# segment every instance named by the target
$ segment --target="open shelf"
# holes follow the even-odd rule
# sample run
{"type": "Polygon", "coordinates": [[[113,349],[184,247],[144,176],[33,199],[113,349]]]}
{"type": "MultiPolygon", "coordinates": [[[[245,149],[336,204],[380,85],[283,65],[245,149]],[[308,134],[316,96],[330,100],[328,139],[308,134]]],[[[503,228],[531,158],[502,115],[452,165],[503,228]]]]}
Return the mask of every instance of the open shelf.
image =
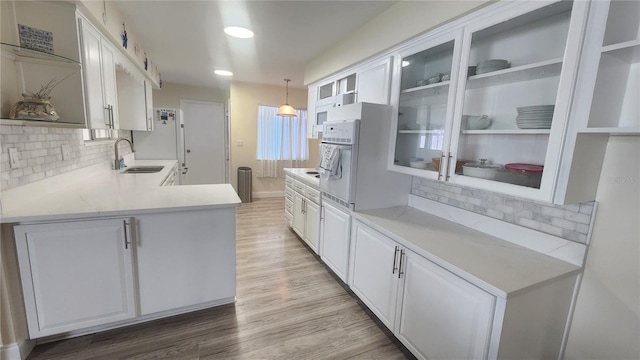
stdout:
{"type": "Polygon", "coordinates": [[[86,124],[73,123],[58,121],[46,121],[30,120],[8,119],[0,119],[0,125],[26,126],[33,127],[47,127],[70,128],[86,128],[86,124]]]}
{"type": "Polygon", "coordinates": [[[636,63],[640,61],[640,40],[632,40],[634,41],[629,41],[610,45],[602,47],[602,54],[605,54],[613,56],[627,63],[636,63]]]}
{"type": "Polygon", "coordinates": [[[67,64],[75,66],[79,66],[80,62],[72,59],[57,55],[47,53],[22,47],[15,45],[4,43],[0,43],[0,48],[3,53],[9,53],[17,60],[23,60],[33,62],[38,62],[62,64],[67,64]]]}
{"type": "Polygon", "coordinates": [[[551,77],[559,76],[562,69],[562,58],[559,58],[505,69],[481,74],[468,77],[466,89],[475,89],[512,83],[539,79],[551,77]]]}
{"type": "Polygon", "coordinates": [[[546,135],[550,134],[550,129],[484,129],[482,130],[461,130],[461,133],[467,135],[546,135]]]}

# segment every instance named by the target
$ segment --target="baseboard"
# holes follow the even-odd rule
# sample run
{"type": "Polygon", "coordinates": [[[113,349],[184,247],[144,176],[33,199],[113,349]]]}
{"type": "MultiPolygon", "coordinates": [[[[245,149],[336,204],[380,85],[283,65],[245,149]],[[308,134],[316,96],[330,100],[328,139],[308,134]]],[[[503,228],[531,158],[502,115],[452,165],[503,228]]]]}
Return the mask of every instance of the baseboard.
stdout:
{"type": "Polygon", "coordinates": [[[284,191],[266,191],[264,192],[253,192],[252,195],[253,198],[267,198],[282,197],[286,196],[284,191]]]}
{"type": "Polygon", "coordinates": [[[0,359],[5,360],[25,360],[37,343],[33,340],[26,339],[19,342],[5,345],[0,345],[0,359]]]}

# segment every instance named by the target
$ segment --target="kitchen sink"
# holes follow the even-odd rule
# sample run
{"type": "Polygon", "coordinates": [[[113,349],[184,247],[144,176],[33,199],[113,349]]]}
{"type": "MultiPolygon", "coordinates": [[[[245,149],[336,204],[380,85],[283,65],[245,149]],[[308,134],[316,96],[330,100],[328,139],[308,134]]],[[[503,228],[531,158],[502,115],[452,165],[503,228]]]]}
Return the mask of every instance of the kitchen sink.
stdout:
{"type": "Polygon", "coordinates": [[[165,166],[137,166],[135,167],[131,167],[123,171],[122,173],[129,174],[135,174],[152,173],[156,173],[161,171],[164,167],[165,166]]]}

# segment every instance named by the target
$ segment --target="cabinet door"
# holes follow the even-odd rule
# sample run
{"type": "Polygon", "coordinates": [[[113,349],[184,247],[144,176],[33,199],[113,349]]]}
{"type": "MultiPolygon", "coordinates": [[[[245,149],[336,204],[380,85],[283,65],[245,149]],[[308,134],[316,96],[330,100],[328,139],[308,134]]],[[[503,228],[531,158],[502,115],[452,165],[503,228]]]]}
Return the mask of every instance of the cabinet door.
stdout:
{"type": "Polygon", "coordinates": [[[385,236],[355,221],[352,242],[352,250],[350,268],[350,287],[354,292],[390,330],[394,330],[397,305],[398,271],[400,249],[399,245],[385,236]]]}
{"type": "Polygon", "coordinates": [[[303,196],[297,192],[294,192],[293,201],[293,222],[292,227],[297,234],[304,239],[305,223],[305,200],[303,196]]]}
{"type": "Polygon", "coordinates": [[[114,322],[132,318],[136,315],[136,308],[132,262],[131,232],[126,220],[85,221],[49,224],[16,226],[15,231],[19,263],[25,301],[30,337],[36,338],[114,322]]]}
{"type": "Polygon", "coordinates": [[[318,254],[318,246],[320,215],[320,206],[307,199],[306,198],[305,207],[305,239],[308,245],[318,254]]]}
{"type": "Polygon", "coordinates": [[[428,39],[423,42],[401,52],[394,63],[395,73],[400,74],[394,78],[394,98],[398,105],[398,114],[394,116],[393,130],[395,135],[393,144],[390,148],[389,160],[390,170],[427,178],[444,180],[443,175],[446,168],[446,159],[444,155],[448,150],[453,121],[455,98],[461,52],[461,31],[456,31],[428,39]]]}
{"type": "Polygon", "coordinates": [[[114,49],[109,45],[108,45],[106,40],[102,40],[102,67],[103,81],[104,103],[107,112],[105,116],[107,116],[106,123],[107,121],[112,129],[119,129],[118,114],[116,80],[114,49]]]}
{"type": "Polygon", "coordinates": [[[145,94],[146,116],[146,129],[149,131],[153,131],[154,127],[154,118],[153,99],[153,95],[152,91],[153,89],[150,81],[145,80],[145,94]]]}
{"type": "Polygon", "coordinates": [[[318,138],[318,134],[317,131],[314,131],[314,127],[316,124],[316,104],[318,93],[318,86],[309,87],[308,94],[308,105],[307,109],[308,113],[307,138],[318,138]]]}
{"type": "Polygon", "coordinates": [[[87,127],[91,129],[108,129],[109,120],[105,109],[104,102],[102,71],[102,60],[101,56],[102,44],[101,36],[98,31],[94,28],[85,20],[80,18],[78,21],[81,33],[82,61],[82,66],[84,78],[86,106],[87,120],[87,127]]]}
{"type": "Polygon", "coordinates": [[[568,121],[569,107],[573,92],[588,2],[576,1],[560,1],[553,3],[526,2],[511,10],[486,19],[466,28],[463,41],[463,54],[456,102],[455,123],[450,150],[451,161],[464,166],[449,166],[447,177],[452,182],[539,200],[551,201],[556,173],[568,121]]]}
{"type": "Polygon", "coordinates": [[[330,204],[323,202],[322,208],[323,214],[321,225],[322,229],[321,232],[322,236],[320,242],[322,249],[320,253],[322,259],[342,280],[346,282],[348,270],[348,263],[350,240],[350,215],[342,211],[330,204]]]}
{"type": "Polygon", "coordinates": [[[375,64],[358,72],[357,74],[356,99],[357,102],[364,102],[384,104],[389,104],[389,98],[391,83],[391,68],[392,58],[388,58],[383,62],[375,64]]]}
{"type": "Polygon", "coordinates": [[[404,288],[398,330],[395,335],[415,354],[427,359],[483,359],[487,357],[495,300],[493,296],[427,260],[407,250],[404,256],[404,288]]]}

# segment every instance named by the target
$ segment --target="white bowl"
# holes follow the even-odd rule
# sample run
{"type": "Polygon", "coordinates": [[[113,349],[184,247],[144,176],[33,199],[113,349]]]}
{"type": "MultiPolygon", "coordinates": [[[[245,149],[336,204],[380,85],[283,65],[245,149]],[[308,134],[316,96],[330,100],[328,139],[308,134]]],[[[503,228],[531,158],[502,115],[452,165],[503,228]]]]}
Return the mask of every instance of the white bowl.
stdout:
{"type": "Polygon", "coordinates": [[[471,162],[463,164],[463,175],[468,176],[486,179],[493,180],[497,177],[498,171],[503,167],[500,165],[492,165],[488,164],[484,158],[479,162],[471,162]]]}
{"type": "Polygon", "coordinates": [[[414,168],[425,169],[427,168],[428,163],[424,161],[410,161],[410,166],[414,168]]]}
{"type": "Polygon", "coordinates": [[[469,130],[481,130],[487,128],[491,123],[491,119],[486,115],[462,115],[462,128],[469,130]]]}

